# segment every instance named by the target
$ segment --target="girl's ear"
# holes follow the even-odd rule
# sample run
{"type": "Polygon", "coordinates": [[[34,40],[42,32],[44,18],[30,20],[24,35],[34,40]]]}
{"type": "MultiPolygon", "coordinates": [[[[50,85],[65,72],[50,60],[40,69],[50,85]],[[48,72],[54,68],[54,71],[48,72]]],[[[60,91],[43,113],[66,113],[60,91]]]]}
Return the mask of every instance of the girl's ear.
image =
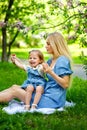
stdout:
{"type": "Polygon", "coordinates": [[[43,63],[44,61],[42,59],[40,63],[43,63]]]}

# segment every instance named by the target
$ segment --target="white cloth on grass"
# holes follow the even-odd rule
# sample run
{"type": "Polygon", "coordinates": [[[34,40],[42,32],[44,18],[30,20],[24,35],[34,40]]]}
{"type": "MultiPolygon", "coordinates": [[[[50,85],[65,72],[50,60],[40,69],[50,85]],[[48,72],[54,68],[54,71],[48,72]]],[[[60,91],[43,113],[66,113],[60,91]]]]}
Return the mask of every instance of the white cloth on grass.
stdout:
{"type": "MultiPolygon", "coordinates": [[[[23,102],[20,102],[16,100],[11,100],[13,101],[9,102],[8,106],[3,108],[2,110],[9,114],[14,114],[18,113],[31,112],[29,113],[38,112],[44,114],[51,114],[55,112],[56,111],[64,111],[66,110],[62,107],[57,109],[49,108],[44,108],[36,109],[33,111],[29,111],[24,109],[24,105],[25,106],[23,102]]],[[[66,107],[71,107],[75,106],[75,103],[66,101],[65,106],[66,107]]]]}

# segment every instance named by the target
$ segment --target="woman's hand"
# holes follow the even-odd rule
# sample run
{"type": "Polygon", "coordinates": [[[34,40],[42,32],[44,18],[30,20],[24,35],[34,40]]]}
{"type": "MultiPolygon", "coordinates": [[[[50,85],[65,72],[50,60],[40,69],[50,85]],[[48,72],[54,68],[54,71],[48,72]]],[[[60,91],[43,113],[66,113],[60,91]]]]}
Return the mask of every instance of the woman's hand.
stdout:
{"type": "Polygon", "coordinates": [[[66,89],[67,88],[69,87],[70,80],[70,76],[69,75],[62,77],[58,76],[53,70],[52,72],[52,68],[46,63],[42,63],[43,68],[44,72],[48,73],[55,79],[57,83],[61,85],[62,87],[66,89]]]}
{"type": "Polygon", "coordinates": [[[46,63],[42,63],[43,69],[45,73],[50,73],[52,70],[52,68],[46,63]]]}

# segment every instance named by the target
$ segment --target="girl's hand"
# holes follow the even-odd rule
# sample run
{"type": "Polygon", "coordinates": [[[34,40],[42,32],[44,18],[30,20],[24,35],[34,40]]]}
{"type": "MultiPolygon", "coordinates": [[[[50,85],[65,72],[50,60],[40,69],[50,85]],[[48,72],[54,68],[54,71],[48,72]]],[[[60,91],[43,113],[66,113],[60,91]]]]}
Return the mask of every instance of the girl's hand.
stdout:
{"type": "Polygon", "coordinates": [[[15,55],[17,54],[12,54],[13,57],[17,56],[15,55]]]}
{"type": "Polygon", "coordinates": [[[42,63],[43,69],[45,73],[50,73],[52,70],[50,66],[46,63],[42,63]]]}
{"type": "Polygon", "coordinates": [[[11,60],[14,64],[15,62],[16,56],[17,55],[13,54],[11,56],[11,60]]]}
{"type": "Polygon", "coordinates": [[[12,54],[11,56],[11,60],[13,63],[14,64],[18,67],[24,70],[25,70],[24,66],[20,59],[17,58],[15,54],[12,54]]]}

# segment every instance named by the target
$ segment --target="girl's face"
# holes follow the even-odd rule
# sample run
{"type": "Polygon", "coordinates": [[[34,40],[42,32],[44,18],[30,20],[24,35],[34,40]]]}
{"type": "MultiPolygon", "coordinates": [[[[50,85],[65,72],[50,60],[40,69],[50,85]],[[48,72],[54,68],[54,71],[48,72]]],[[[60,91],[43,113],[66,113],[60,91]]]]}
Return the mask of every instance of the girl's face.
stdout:
{"type": "Polygon", "coordinates": [[[39,63],[40,65],[41,61],[37,53],[35,52],[31,52],[29,58],[29,63],[31,67],[36,67],[39,63]]]}
{"type": "Polygon", "coordinates": [[[53,50],[49,42],[46,42],[46,46],[45,46],[48,53],[50,54],[54,54],[53,50]]]}

